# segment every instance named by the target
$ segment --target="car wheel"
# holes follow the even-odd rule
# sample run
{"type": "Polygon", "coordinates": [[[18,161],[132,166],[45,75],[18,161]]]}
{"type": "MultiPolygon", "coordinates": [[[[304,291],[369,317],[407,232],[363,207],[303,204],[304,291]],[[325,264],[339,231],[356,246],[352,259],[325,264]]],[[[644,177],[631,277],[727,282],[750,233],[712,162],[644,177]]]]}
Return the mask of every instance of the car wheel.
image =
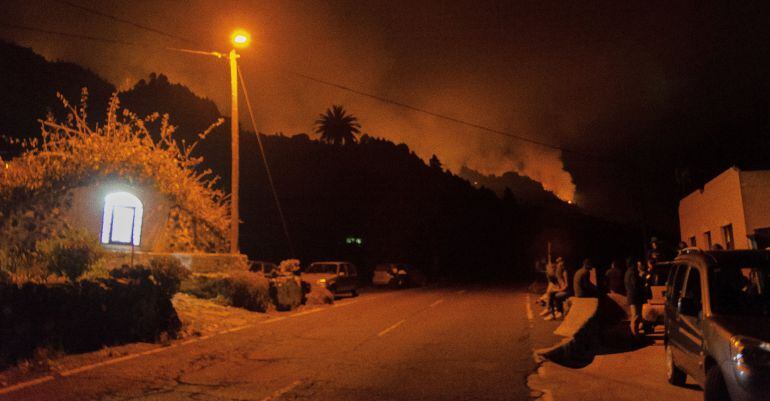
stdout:
{"type": "Polygon", "coordinates": [[[670,384],[678,386],[683,386],[686,381],[686,373],[676,366],[673,357],[672,350],[670,345],[666,345],[665,349],[666,361],[666,367],[665,371],[667,380],[670,384]]]}
{"type": "Polygon", "coordinates": [[[720,369],[716,364],[708,370],[704,388],[704,401],[730,401],[730,396],[725,382],[720,369]]]}
{"type": "Polygon", "coordinates": [[[351,296],[353,297],[357,297],[358,295],[358,291],[355,289],[354,288],[351,292],[351,296]]]}

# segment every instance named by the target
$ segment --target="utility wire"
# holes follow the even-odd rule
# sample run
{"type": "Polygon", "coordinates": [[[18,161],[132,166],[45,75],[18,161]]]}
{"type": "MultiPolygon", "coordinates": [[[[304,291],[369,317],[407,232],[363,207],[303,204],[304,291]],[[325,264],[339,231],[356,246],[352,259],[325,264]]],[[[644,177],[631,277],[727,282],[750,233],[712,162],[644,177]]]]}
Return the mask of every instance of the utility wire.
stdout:
{"type": "MultiPolygon", "coordinates": [[[[301,78],[379,101],[388,104],[404,108],[416,112],[424,114],[489,133],[536,145],[542,147],[560,151],[582,157],[584,159],[611,165],[623,165],[623,161],[600,156],[534,139],[493,128],[411,105],[406,103],[383,96],[375,94],[295,71],[284,68],[276,67],[282,71],[301,78]]],[[[0,23],[0,26],[68,37],[149,48],[177,51],[186,53],[210,55],[222,58],[224,53],[193,50],[171,47],[160,47],[113,39],[102,38],[85,35],[53,31],[6,23],[0,23]]]]}
{"type": "Polygon", "coordinates": [[[295,256],[293,244],[290,236],[288,227],[276,189],[274,183],[272,175],[260,135],[253,112],[252,108],[243,76],[240,66],[238,66],[238,74],[251,121],[252,127],[256,136],[260,152],[262,158],[276,206],[282,223],[283,229],[289,248],[292,257],[295,256]]]}
{"type": "Polygon", "coordinates": [[[189,39],[166,32],[155,28],[144,25],[113,15],[68,1],[69,0],[55,0],[58,2],[77,9],[115,21],[130,25],[134,27],[167,37],[192,44],[198,44],[198,43],[189,39]]]}
{"type": "Polygon", "coordinates": [[[143,47],[152,47],[141,44],[117,39],[113,39],[102,37],[98,37],[75,33],[69,33],[65,32],[48,30],[44,29],[21,25],[4,22],[0,22],[0,26],[18,30],[22,30],[46,34],[67,37],[78,39],[102,42],[107,43],[143,47]]]}
{"type": "Polygon", "coordinates": [[[460,119],[414,106],[389,98],[360,90],[305,74],[290,70],[285,70],[291,74],[325,85],[377,100],[381,102],[397,106],[421,113],[477,129],[491,133],[544,147],[562,151],[586,156],[598,159],[601,158],[585,154],[579,151],[518,135],[460,119]]]}
{"type": "Polygon", "coordinates": [[[0,27],[4,27],[12,29],[21,30],[78,39],[113,44],[124,45],[156,50],[168,50],[192,54],[215,56],[222,59],[225,55],[223,53],[211,51],[202,51],[175,47],[152,45],[116,39],[112,39],[103,37],[99,37],[76,33],[48,30],[29,26],[10,23],[0,21],[0,27]]]}

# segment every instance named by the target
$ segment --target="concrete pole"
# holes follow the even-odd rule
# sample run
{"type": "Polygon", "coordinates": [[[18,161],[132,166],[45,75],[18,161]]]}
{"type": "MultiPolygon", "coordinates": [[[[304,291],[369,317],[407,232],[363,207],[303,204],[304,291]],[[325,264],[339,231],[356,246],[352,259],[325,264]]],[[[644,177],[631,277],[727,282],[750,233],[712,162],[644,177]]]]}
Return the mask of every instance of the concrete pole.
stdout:
{"type": "Polygon", "coordinates": [[[229,54],[229,59],[231,78],[231,148],[232,152],[231,161],[231,220],[230,253],[235,254],[239,253],[238,238],[239,240],[239,125],[238,102],[238,83],[237,79],[238,75],[237,62],[238,55],[233,48],[229,54]]]}

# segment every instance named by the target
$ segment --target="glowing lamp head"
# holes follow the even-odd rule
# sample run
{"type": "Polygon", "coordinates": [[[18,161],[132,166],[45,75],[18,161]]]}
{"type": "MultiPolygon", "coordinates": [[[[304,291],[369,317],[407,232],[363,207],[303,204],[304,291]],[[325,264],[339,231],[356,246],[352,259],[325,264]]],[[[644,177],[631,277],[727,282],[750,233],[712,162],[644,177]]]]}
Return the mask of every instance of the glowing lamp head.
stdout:
{"type": "Polygon", "coordinates": [[[247,32],[242,30],[238,30],[233,32],[231,36],[231,41],[233,45],[237,48],[243,48],[249,45],[250,39],[250,34],[247,32]]]}

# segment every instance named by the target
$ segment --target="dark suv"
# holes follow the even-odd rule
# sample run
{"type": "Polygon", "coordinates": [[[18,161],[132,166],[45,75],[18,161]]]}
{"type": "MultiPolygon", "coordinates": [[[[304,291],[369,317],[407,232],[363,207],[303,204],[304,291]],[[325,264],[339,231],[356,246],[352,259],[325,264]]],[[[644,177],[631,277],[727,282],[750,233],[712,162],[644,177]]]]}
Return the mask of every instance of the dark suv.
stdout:
{"type": "Polygon", "coordinates": [[[767,385],[770,381],[770,251],[722,251],[706,252],[695,249],[688,249],[675,259],[666,287],[665,326],[666,375],[669,383],[682,386],[689,375],[704,388],[704,400],[770,400],[767,385]]]}

